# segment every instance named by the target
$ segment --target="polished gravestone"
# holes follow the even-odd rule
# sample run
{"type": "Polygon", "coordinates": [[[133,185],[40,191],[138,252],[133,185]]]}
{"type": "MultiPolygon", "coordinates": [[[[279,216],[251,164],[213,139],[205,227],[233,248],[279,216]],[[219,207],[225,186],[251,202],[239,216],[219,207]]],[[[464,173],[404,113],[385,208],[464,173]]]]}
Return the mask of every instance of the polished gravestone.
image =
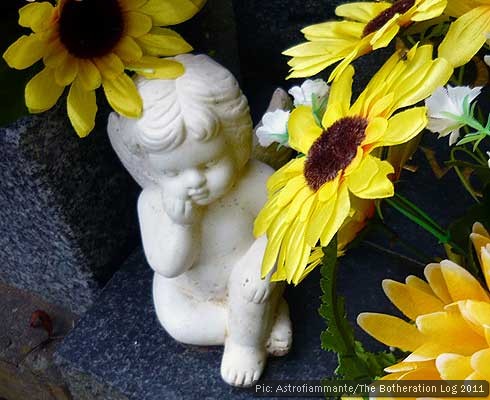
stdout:
{"type": "MultiPolygon", "coordinates": [[[[127,262],[120,272],[115,275],[93,307],[63,342],[57,354],[57,360],[73,394],[78,399],[125,399],[138,400],[183,399],[253,399],[253,394],[247,390],[231,388],[222,382],[219,371],[222,347],[205,348],[183,345],[172,340],[158,323],[153,308],[151,294],[152,273],[140,249],[127,262]]],[[[388,237],[374,230],[367,234],[364,242],[340,260],[339,285],[341,293],[345,295],[348,316],[352,322],[358,313],[363,311],[396,312],[382,294],[381,279],[388,278],[402,280],[409,274],[423,276],[424,261],[402,247],[396,237],[388,237]]],[[[287,295],[290,306],[294,332],[293,348],[285,358],[270,359],[262,379],[318,379],[331,376],[336,365],[334,355],[321,350],[319,336],[325,325],[317,311],[320,305],[319,270],[315,272],[296,288],[289,288],[287,295]]],[[[413,163],[419,167],[416,173],[404,172],[398,186],[399,191],[427,211],[443,225],[459,216],[472,202],[466,194],[456,190],[460,184],[452,170],[439,180],[435,178],[422,151],[418,151],[413,163]]],[[[441,246],[430,236],[392,210],[384,209],[385,220],[399,237],[417,247],[431,257],[445,256],[441,246]]],[[[447,152],[447,142],[443,140],[437,142],[434,136],[427,136],[424,145],[439,148],[439,162],[447,152]]],[[[378,350],[383,348],[356,328],[356,332],[369,348],[378,350]]]]}

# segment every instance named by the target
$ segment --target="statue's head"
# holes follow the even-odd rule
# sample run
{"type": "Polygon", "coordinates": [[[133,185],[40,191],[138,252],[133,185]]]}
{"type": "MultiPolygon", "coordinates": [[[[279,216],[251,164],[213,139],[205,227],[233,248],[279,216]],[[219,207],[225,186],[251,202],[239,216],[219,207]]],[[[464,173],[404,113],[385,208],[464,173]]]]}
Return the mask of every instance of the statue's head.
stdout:
{"type": "Polygon", "coordinates": [[[157,177],[159,185],[177,195],[188,196],[189,191],[195,193],[196,202],[203,205],[211,203],[224,194],[233,184],[236,178],[249,159],[251,151],[252,125],[247,102],[232,74],[226,69],[205,55],[182,55],[175,58],[185,66],[185,74],[174,80],[150,80],[139,77],[135,82],[143,101],[143,114],[139,120],[130,120],[119,116],[117,124],[113,121],[108,124],[112,142],[120,133],[128,148],[133,148],[146,163],[146,168],[151,168],[151,175],[157,177]]]}

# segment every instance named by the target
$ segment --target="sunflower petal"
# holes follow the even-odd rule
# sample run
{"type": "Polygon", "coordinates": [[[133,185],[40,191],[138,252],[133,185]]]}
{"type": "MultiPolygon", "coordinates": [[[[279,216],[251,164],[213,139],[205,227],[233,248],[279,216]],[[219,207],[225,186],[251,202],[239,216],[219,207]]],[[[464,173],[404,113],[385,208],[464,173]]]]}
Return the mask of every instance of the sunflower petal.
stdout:
{"type": "Polygon", "coordinates": [[[121,73],[117,78],[104,80],[102,84],[107,99],[112,108],[120,114],[129,118],[136,118],[140,116],[142,109],[142,100],[137,90],[133,81],[125,73],[121,73]]]}
{"type": "Polygon", "coordinates": [[[48,26],[50,18],[53,12],[54,8],[49,2],[40,2],[38,3],[31,3],[24,6],[19,10],[19,25],[25,27],[32,29],[33,32],[39,32],[43,30],[48,26]]]}
{"type": "Polygon", "coordinates": [[[111,53],[106,56],[99,58],[93,59],[94,63],[98,69],[102,77],[107,80],[112,80],[119,76],[123,73],[124,69],[124,65],[121,60],[117,55],[111,53]]]}
{"type": "Polygon", "coordinates": [[[83,138],[89,134],[93,129],[95,125],[95,117],[97,110],[95,90],[85,91],[83,87],[77,79],[71,86],[67,99],[67,112],[72,125],[79,136],[83,138]]]}
{"type": "MultiPolygon", "coordinates": [[[[330,89],[329,98],[327,106],[327,112],[324,114],[326,115],[332,103],[336,103],[340,108],[341,113],[343,116],[347,115],[350,105],[352,93],[352,85],[354,73],[355,72],[353,67],[349,65],[338,77],[332,84],[330,89]]],[[[326,128],[329,126],[329,122],[322,121],[323,126],[326,128]]]]}
{"type": "Polygon", "coordinates": [[[442,57],[449,61],[454,67],[458,67],[467,63],[479,50],[484,44],[486,40],[486,33],[490,31],[490,10],[488,6],[481,6],[473,9],[463,15],[453,22],[438,49],[439,57],[442,57]]]}
{"type": "Polygon", "coordinates": [[[395,115],[388,120],[388,127],[385,134],[379,142],[379,146],[391,146],[401,144],[407,142],[415,137],[424,129],[427,124],[428,120],[425,107],[416,107],[401,112],[395,115]]]}
{"type": "Polygon", "coordinates": [[[346,179],[350,191],[359,198],[366,199],[384,198],[393,196],[394,192],[393,184],[387,176],[395,171],[389,162],[368,155],[360,164],[356,170],[352,171],[346,179]]]}
{"type": "Polygon", "coordinates": [[[129,36],[124,36],[119,42],[114,49],[113,52],[123,60],[128,61],[139,60],[143,56],[143,52],[140,46],[136,42],[136,41],[129,36]]]}
{"type": "Polygon", "coordinates": [[[350,202],[349,191],[346,184],[340,184],[334,210],[332,214],[321,235],[320,239],[322,246],[327,246],[330,242],[333,237],[337,232],[349,214],[350,208],[350,202]]]}
{"type": "Polygon", "coordinates": [[[125,33],[130,36],[137,38],[142,36],[146,34],[151,30],[152,26],[152,21],[150,17],[140,12],[134,11],[130,11],[125,14],[126,16],[126,28],[125,33]]]}
{"type": "Polygon", "coordinates": [[[40,39],[38,35],[34,34],[28,35],[30,36],[23,35],[16,41],[4,52],[3,57],[10,67],[21,70],[29,67],[38,61],[42,58],[46,49],[46,45],[44,41],[40,39]]]}
{"type": "Polygon", "coordinates": [[[332,215],[336,202],[337,197],[335,196],[326,201],[318,201],[314,209],[305,234],[306,242],[309,246],[314,247],[317,243],[327,223],[330,219],[332,215]]]}
{"type": "Polygon", "coordinates": [[[137,10],[141,8],[147,1],[148,0],[119,0],[122,9],[126,11],[129,10],[137,10]]]}
{"type": "Polygon", "coordinates": [[[362,313],[358,316],[357,321],[358,325],[371,336],[388,346],[393,346],[408,351],[413,351],[424,343],[425,338],[417,329],[416,327],[396,317],[384,314],[370,313],[362,313]]]}
{"type": "Polygon", "coordinates": [[[306,155],[314,142],[321,134],[323,130],[316,124],[311,107],[305,106],[300,106],[292,111],[288,123],[289,145],[294,149],[306,155]]]}
{"type": "Polygon", "coordinates": [[[45,68],[31,79],[27,84],[25,88],[25,99],[27,107],[31,113],[38,113],[46,111],[54,106],[63,92],[64,87],[59,85],[55,82],[54,70],[50,68],[45,68]]]}
{"type": "Polygon", "coordinates": [[[335,10],[335,14],[338,16],[357,21],[365,22],[369,22],[381,13],[392,6],[392,4],[387,2],[381,2],[377,3],[371,2],[356,2],[339,5],[335,10]]]}
{"type": "Polygon", "coordinates": [[[66,86],[72,83],[76,77],[78,73],[79,67],[78,59],[72,56],[68,56],[65,61],[58,66],[55,70],[55,79],[57,84],[61,86],[66,86]]]}
{"type": "Polygon", "coordinates": [[[391,41],[392,41],[399,31],[400,27],[397,22],[399,16],[395,15],[373,34],[370,40],[370,43],[374,51],[375,50],[388,46],[391,41]]]}
{"type": "Polygon", "coordinates": [[[274,193],[284,187],[287,182],[292,178],[298,175],[303,174],[304,166],[306,158],[301,156],[300,158],[296,158],[290,161],[273,174],[269,178],[267,182],[267,189],[270,193],[274,193]]]}
{"type": "Polygon", "coordinates": [[[388,127],[388,122],[385,118],[377,117],[370,120],[365,132],[365,138],[361,145],[363,146],[377,142],[383,137],[387,135],[385,133],[388,127]]]}
{"type": "Polygon", "coordinates": [[[89,60],[79,60],[79,71],[77,77],[77,79],[82,86],[85,91],[95,90],[100,86],[102,81],[100,73],[96,66],[89,60]]]}
{"type": "Polygon", "coordinates": [[[141,47],[145,50],[145,53],[154,56],[172,56],[189,52],[193,50],[192,46],[185,41],[179,34],[172,30],[167,28],[153,27],[150,32],[138,38],[137,41],[141,47]]]}
{"type": "Polygon", "coordinates": [[[174,79],[184,74],[185,70],[183,65],[179,62],[175,60],[156,58],[158,57],[144,56],[139,60],[126,63],[127,69],[136,71],[138,74],[150,79],[174,79]]]}
{"type": "Polygon", "coordinates": [[[43,61],[46,67],[55,68],[65,61],[69,54],[67,50],[64,46],[59,39],[54,39],[56,40],[51,41],[47,47],[45,54],[43,56],[43,61]]]}
{"type": "Polygon", "coordinates": [[[284,236],[287,231],[288,225],[286,221],[285,215],[282,213],[276,217],[267,233],[268,241],[262,264],[261,272],[261,276],[264,277],[272,270],[276,262],[277,258],[284,236]]]}
{"type": "Polygon", "coordinates": [[[153,18],[155,25],[166,26],[179,24],[191,18],[201,9],[205,2],[205,0],[180,0],[176,2],[173,0],[149,0],[140,10],[153,18]]]}

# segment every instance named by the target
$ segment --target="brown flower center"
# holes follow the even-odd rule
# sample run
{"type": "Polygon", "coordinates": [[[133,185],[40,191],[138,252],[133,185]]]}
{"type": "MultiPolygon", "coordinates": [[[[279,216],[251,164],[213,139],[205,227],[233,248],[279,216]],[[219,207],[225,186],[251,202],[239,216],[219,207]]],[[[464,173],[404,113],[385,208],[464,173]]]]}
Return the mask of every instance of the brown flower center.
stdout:
{"type": "Polygon", "coordinates": [[[396,14],[402,14],[409,10],[415,4],[415,0],[398,0],[390,7],[382,12],[370,21],[368,23],[365,27],[363,31],[363,37],[364,37],[378,30],[390,20],[396,14]]]}
{"type": "Polygon", "coordinates": [[[66,0],[62,3],[59,21],[59,34],[61,42],[72,55],[79,58],[90,58],[103,56],[109,54],[121,39],[124,31],[124,21],[121,8],[119,4],[118,0],[66,0]]]}
{"type": "Polygon", "coordinates": [[[312,145],[307,155],[307,159],[305,164],[304,175],[309,187],[316,192],[321,186],[335,178],[339,172],[348,166],[354,158],[357,152],[357,148],[362,142],[365,137],[365,131],[369,122],[361,117],[344,117],[336,122],[322,134],[312,145]]]}

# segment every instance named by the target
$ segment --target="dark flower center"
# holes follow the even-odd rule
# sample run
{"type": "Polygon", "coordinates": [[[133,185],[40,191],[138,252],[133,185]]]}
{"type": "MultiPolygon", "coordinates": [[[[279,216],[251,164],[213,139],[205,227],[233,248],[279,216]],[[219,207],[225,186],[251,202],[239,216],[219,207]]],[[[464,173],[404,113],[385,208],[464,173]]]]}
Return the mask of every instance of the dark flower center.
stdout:
{"type": "Polygon", "coordinates": [[[363,31],[363,37],[364,37],[378,30],[390,20],[396,14],[402,14],[409,10],[415,3],[415,0],[398,0],[390,7],[382,12],[370,21],[368,23],[365,27],[363,31]]]}
{"type": "Polygon", "coordinates": [[[307,159],[305,165],[304,175],[309,186],[313,191],[317,191],[321,186],[335,178],[339,172],[348,166],[354,158],[357,152],[357,148],[362,142],[365,137],[365,131],[369,122],[361,117],[344,117],[336,122],[324,132],[321,135],[312,145],[307,155],[307,159]]]}
{"type": "Polygon", "coordinates": [[[67,0],[62,3],[59,21],[59,31],[60,39],[63,44],[72,55],[79,58],[91,58],[103,56],[109,54],[122,37],[124,30],[124,21],[121,8],[119,4],[118,0],[67,0]]]}

